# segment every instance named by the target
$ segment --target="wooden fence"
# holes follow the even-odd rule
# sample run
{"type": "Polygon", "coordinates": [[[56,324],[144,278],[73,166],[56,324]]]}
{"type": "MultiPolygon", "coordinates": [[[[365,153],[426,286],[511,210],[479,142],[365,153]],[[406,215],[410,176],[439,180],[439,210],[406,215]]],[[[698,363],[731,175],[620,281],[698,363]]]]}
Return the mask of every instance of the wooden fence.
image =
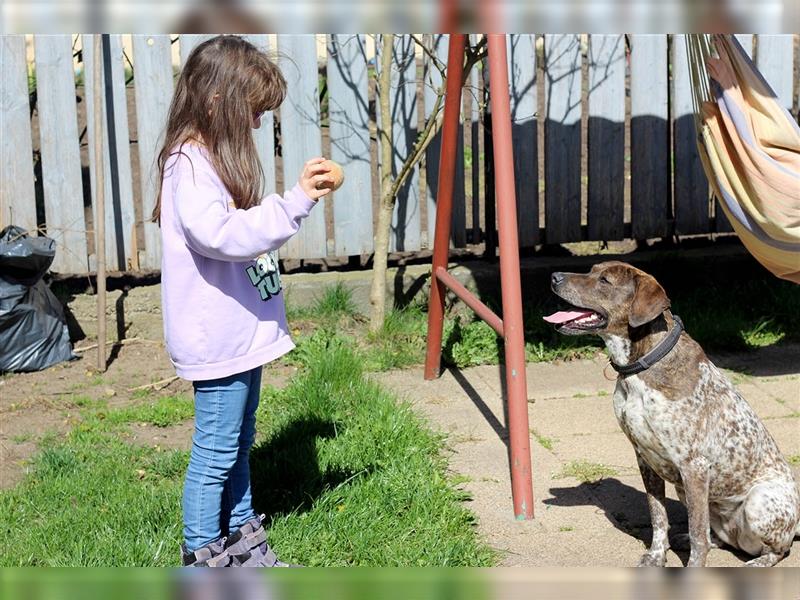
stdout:
{"type": "MultiPolygon", "coordinates": [[[[683,35],[542,35],[509,35],[509,67],[521,246],[595,240],[641,239],[731,231],[723,213],[715,207],[696,151],[690,86],[683,35]]],[[[106,110],[105,98],[93,98],[92,75],[92,45],[87,37],[0,35],[0,115],[0,228],[11,223],[48,234],[58,242],[54,272],[83,274],[94,270],[94,154],[88,151],[95,109],[106,110]]],[[[346,184],[316,209],[297,235],[282,249],[282,257],[304,259],[353,256],[371,253],[379,182],[372,44],[366,35],[249,35],[250,42],[276,53],[289,87],[286,101],[276,114],[267,114],[255,135],[270,191],[295,181],[306,158],[324,153],[345,166],[346,184]]],[[[160,268],[159,228],[147,221],[156,195],[153,166],[174,85],[173,45],[178,44],[181,63],[206,36],[111,35],[111,80],[105,82],[105,92],[113,95],[114,148],[105,137],[106,259],[110,271],[160,268]]],[[[486,69],[476,69],[469,75],[456,182],[453,245],[482,244],[493,235],[490,115],[484,114],[486,69]]],[[[430,56],[446,60],[447,36],[424,36],[429,52],[421,53],[411,35],[395,38],[391,103],[394,139],[393,173],[397,173],[433,108],[442,77],[430,56]]],[[[430,246],[435,221],[438,139],[434,141],[400,192],[392,226],[391,250],[412,253],[430,246]]],[[[741,41],[787,108],[797,114],[796,35],[741,35],[741,41]]]]}

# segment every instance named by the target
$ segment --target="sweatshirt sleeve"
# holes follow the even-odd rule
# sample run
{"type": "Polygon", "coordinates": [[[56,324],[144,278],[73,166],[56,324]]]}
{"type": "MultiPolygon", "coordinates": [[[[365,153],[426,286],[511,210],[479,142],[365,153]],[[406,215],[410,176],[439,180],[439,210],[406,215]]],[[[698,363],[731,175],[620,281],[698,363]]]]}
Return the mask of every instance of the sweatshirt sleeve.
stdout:
{"type": "Polygon", "coordinates": [[[174,197],[175,211],[188,246],[197,253],[212,259],[231,261],[248,261],[265,252],[278,249],[298,231],[302,219],[307,217],[316,203],[305,194],[299,184],[283,196],[272,194],[263,198],[261,204],[247,209],[228,210],[226,204],[230,198],[214,180],[210,165],[205,158],[197,156],[190,160],[188,156],[181,156],[177,162],[177,181],[174,197]]]}

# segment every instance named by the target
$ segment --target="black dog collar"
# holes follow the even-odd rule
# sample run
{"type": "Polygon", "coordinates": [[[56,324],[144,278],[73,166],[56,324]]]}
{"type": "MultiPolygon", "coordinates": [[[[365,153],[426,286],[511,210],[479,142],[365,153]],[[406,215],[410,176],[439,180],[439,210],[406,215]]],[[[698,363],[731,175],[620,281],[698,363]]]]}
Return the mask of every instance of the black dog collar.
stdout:
{"type": "Polygon", "coordinates": [[[675,347],[683,330],[683,324],[681,320],[677,315],[673,315],[674,326],[669,333],[656,347],[633,363],[626,365],[618,365],[611,360],[611,366],[621,375],[630,375],[639,373],[646,370],[663,358],[675,347]]]}

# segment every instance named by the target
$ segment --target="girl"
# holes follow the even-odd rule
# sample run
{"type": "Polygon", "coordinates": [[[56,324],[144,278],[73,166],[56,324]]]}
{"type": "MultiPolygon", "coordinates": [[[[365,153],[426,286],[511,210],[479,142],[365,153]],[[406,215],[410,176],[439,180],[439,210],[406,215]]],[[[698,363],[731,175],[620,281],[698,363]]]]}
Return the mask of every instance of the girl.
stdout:
{"type": "Polygon", "coordinates": [[[153,211],[153,220],[160,224],[162,244],[162,301],[166,346],[178,375],[194,383],[195,431],[183,495],[184,542],[182,549],[184,566],[284,566],[267,545],[262,519],[252,509],[248,456],[255,434],[255,414],[259,399],[262,366],[294,348],[288,333],[275,251],[299,230],[300,224],[333,183],[322,157],[307,161],[298,183],[282,197],[274,193],[262,198],[263,174],[250,128],[258,128],[263,112],[277,109],[286,95],[286,82],[276,65],[264,54],[238,36],[218,36],[197,46],[189,57],[177,83],[166,126],[165,142],[157,160],[161,190],[153,211]]]}

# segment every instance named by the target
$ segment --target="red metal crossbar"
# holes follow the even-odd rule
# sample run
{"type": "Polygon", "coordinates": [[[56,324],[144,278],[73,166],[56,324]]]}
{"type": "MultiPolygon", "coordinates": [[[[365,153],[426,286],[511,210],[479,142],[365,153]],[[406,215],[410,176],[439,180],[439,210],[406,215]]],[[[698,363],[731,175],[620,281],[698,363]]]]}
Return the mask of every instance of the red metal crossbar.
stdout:
{"type": "Polygon", "coordinates": [[[514,511],[516,519],[530,519],[534,517],[523,327],[510,108],[506,38],[503,34],[488,34],[488,52],[495,176],[503,315],[503,320],[447,272],[458,128],[462,92],[465,34],[451,34],[449,41],[446,90],[439,169],[435,234],[432,264],[432,280],[429,308],[425,379],[434,379],[440,375],[442,337],[446,288],[452,291],[504,338],[509,440],[509,453],[514,511]]]}

